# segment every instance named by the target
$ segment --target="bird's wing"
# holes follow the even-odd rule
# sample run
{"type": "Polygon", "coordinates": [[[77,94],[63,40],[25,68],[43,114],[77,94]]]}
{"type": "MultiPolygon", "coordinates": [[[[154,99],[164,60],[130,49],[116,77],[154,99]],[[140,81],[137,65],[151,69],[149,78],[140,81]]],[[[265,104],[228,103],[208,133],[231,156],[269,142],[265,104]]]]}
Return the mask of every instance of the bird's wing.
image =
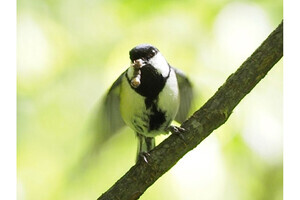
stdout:
{"type": "Polygon", "coordinates": [[[192,86],[190,82],[186,76],[182,71],[172,67],[174,70],[176,74],[179,89],[180,97],[180,102],[179,109],[175,118],[175,120],[181,123],[185,120],[186,120],[191,104],[193,97],[193,91],[192,86]]]}
{"type": "Polygon", "coordinates": [[[123,72],[113,84],[106,95],[101,103],[101,105],[98,114],[96,127],[98,136],[99,137],[103,140],[107,139],[110,137],[125,125],[125,124],[121,116],[120,107],[120,88],[123,76],[124,76],[125,72],[123,72]]]}
{"type": "Polygon", "coordinates": [[[90,133],[88,138],[89,144],[87,147],[80,160],[81,165],[80,166],[80,170],[85,169],[93,162],[98,158],[97,156],[103,144],[113,136],[118,130],[122,128],[125,124],[122,119],[120,111],[120,95],[119,97],[121,83],[124,75],[123,72],[113,84],[109,90],[101,100],[95,109],[95,112],[92,114],[90,122],[91,123],[86,131],[90,133]]]}
{"type": "Polygon", "coordinates": [[[87,139],[88,144],[85,149],[81,156],[78,160],[79,161],[77,165],[75,165],[70,174],[71,179],[70,180],[74,181],[74,177],[81,177],[81,175],[85,174],[87,169],[99,159],[98,154],[102,147],[104,143],[114,135],[118,130],[122,128],[125,124],[122,119],[120,111],[120,96],[119,98],[120,88],[121,84],[124,73],[122,73],[114,83],[101,101],[97,104],[97,108],[94,109],[95,112],[91,113],[91,118],[88,123],[86,132],[90,134],[87,135],[87,139]]]}

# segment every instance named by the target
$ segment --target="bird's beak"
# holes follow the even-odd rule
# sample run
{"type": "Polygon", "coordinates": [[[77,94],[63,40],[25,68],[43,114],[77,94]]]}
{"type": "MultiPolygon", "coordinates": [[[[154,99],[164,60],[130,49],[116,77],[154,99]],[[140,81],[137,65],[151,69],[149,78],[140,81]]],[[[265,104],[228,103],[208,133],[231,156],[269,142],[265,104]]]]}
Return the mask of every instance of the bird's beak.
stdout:
{"type": "Polygon", "coordinates": [[[132,68],[133,66],[135,70],[139,70],[141,68],[145,65],[145,61],[141,59],[136,59],[138,60],[134,60],[131,64],[132,68]]]}

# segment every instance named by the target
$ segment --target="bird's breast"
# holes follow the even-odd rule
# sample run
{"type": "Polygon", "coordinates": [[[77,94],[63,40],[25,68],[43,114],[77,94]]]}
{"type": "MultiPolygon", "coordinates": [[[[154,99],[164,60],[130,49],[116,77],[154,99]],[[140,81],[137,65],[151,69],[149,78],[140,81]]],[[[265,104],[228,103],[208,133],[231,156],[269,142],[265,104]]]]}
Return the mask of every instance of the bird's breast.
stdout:
{"type": "Polygon", "coordinates": [[[176,77],[174,70],[170,71],[169,77],[165,79],[151,68],[143,68],[141,79],[141,85],[137,88],[132,88],[127,77],[123,78],[120,95],[121,113],[125,123],[135,131],[148,137],[153,137],[167,128],[175,117],[178,109],[179,103],[178,87],[176,77]]]}
{"type": "Polygon", "coordinates": [[[165,86],[166,80],[169,77],[164,77],[158,72],[156,68],[149,64],[147,64],[141,68],[141,77],[140,82],[141,82],[139,86],[135,88],[132,87],[137,93],[149,99],[155,99],[165,86]]]}

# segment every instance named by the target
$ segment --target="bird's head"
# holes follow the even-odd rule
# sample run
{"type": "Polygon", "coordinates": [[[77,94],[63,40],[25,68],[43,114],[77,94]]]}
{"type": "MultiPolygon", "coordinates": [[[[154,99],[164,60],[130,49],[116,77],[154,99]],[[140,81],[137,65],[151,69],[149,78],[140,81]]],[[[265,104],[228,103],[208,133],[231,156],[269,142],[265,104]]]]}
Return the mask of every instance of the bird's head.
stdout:
{"type": "Polygon", "coordinates": [[[133,61],[140,59],[144,61],[144,62],[148,62],[156,56],[159,52],[159,50],[155,47],[151,45],[147,44],[143,44],[139,45],[130,50],[130,52],[129,53],[131,62],[135,62],[133,61]]]}
{"type": "MultiPolygon", "coordinates": [[[[136,79],[136,87],[139,86],[140,76],[142,76],[141,72],[141,68],[146,67],[153,67],[156,69],[157,73],[161,74],[163,77],[167,77],[169,73],[169,65],[165,58],[164,57],[157,48],[149,44],[142,44],[137,46],[130,50],[129,55],[130,55],[131,65],[128,71],[128,75],[131,81],[132,79],[134,83],[136,79]]],[[[132,84],[135,85],[135,83],[132,84]]]]}

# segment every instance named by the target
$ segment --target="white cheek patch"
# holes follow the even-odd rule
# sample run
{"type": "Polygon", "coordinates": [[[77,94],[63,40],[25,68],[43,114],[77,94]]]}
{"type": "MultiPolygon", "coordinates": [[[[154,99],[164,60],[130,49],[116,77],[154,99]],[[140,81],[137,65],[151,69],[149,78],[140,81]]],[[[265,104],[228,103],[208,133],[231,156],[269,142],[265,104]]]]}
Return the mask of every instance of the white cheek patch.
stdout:
{"type": "Polygon", "coordinates": [[[167,62],[163,56],[159,51],[155,56],[148,61],[148,63],[155,67],[158,71],[159,72],[161,73],[163,77],[167,77],[169,74],[169,66],[167,62]]]}

